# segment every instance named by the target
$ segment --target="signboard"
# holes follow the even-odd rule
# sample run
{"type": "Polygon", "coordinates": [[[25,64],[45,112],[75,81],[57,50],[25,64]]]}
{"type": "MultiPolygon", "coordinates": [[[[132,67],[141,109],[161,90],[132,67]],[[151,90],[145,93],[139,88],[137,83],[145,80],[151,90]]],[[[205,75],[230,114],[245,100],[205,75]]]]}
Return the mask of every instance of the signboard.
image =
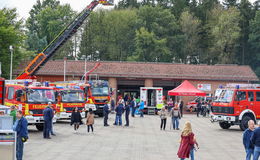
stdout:
{"type": "Polygon", "coordinates": [[[197,87],[199,90],[206,91],[211,91],[211,84],[198,84],[197,87]]]}

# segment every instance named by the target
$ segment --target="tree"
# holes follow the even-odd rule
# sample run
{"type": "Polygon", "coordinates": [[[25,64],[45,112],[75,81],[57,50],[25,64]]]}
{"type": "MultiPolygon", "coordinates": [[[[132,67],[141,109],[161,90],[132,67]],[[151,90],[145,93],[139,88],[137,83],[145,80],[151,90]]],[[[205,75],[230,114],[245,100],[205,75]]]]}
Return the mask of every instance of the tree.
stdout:
{"type": "Polygon", "coordinates": [[[10,66],[10,53],[9,46],[13,46],[14,50],[13,59],[13,68],[17,67],[18,62],[25,59],[29,56],[31,55],[31,53],[24,50],[23,48],[23,44],[25,37],[22,25],[23,21],[18,19],[18,15],[16,9],[7,9],[5,8],[0,10],[0,57],[0,61],[2,64],[2,76],[6,78],[10,77],[9,76],[10,66]]]}
{"type": "Polygon", "coordinates": [[[211,26],[211,33],[214,39],[213,38],[213,43],[211,48],[212,58],[216,60],[215,63],[225,63],[229,64],[238,62],[235,56],[235,50],[240,34],[241,28],[240,30],[239,23],[240,20],[239,11],[235,8],[232,7],[224,11],[223,9],[218,12],[220,14],[219,17],[216,17],[216,25],[211,26]]]}
{"type": "MultiPolygon", "coordinates": [[[[41,52],[47,45],[48,44],[52,42],[56,37],[72,19],[73,16],[74,18],[75,13],[68,4],[62,5],[59,4],[61,3],[57,0],[46,0],[42,1],[38,0],[36,4],[33,7],[30,12],[30,16],[27,20],[26,25],[28,29],[28,39],[27,41],[28,49],[32,51],[41,52]]],[[[55,57],[57,58],[61,58],[63,57],[71,54],[73,50],[73,42],[69,40],[64,45],[64,46],[59,49],[58,53],[56,53],[55,57]]]]}
{"type": "Polygon", "coordinates": [[[226,6],[228,8],[237,6],[237,0],[224,0],[223,2],[224,6],[226,6]]]}
{"type": "Polygon", "coordinates": [[[251,59],[250,63],[252,67],[255,71],[259,78],[260,74],[260,11],[257,11],[254,19],[250,21],[250,27],[249,42],[251,50],[250,55],[251,59]]]}
{"type": "Polygon", "coordinates": [[[185,63],[187,56],[198,56],[199,54],[199,48],[200,34],[199,36],[200,28],[200,24],[201,24],[200,20],[192,15],[189,11],[186,11],[181,14],[180,21],[181,30],[184,36],[183,47],[181,55],[181,57],[183,60],[185,63]]]}

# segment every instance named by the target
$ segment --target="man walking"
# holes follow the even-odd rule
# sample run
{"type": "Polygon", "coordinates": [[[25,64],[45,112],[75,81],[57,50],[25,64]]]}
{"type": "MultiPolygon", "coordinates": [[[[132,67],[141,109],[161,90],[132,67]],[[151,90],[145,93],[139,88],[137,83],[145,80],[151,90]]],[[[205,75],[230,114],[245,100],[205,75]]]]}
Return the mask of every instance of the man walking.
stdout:
{"type": "Polygon", "coordinates": [[[106,103],[103,108],[104,120],[104,125],[105,127],[108,126],[110,125],[107,123],[109,112],[109,107],[107,103],[109,102],[107,100],[106,103]]]}
{"type": "Polygon", "coordinates": [[[44,124],[43,137],[46,139],[52,139],[50,138],[51,126],[53,115],[53,110],[51,109],[49,103],[51,102],[49,102],[47,107],[45,108],[43,112],[44,118],[44,124]]]}
{"type": "Polygon", "coordinates": [[[258,121],[258,127],[254,130],[251,138],[251,142],[254,146],[253,160],[258,160],[258,159],[260,155],[260,121],[258,121]]]}
{"type": "Polygon", "coordinates": [[[14,131],[16,131],[17,135],[16,152],[16,159],[18,160],[22,160],[23,154],[24,142],[26,142],[28,138],[28,132],[27,128],[28,124],[27,120],[24,118],[21,110],[18,110],[17,113],[17,119],[14,125],[14,131]]]}
{"type": "Polygon", "coordinates": [[[128,127],[129,125],[129,121],[130,107],[129,102],[126,102],[125,109],[125,118],[126,122],[125,126],[128,127]]]}
{"type": "Polygon", "coordinates": [[[251,156],[252,156],[254,151],[254,147],[251,142],[250,140],[252,136],[254,130],[254,126],[255,124],[253,120],[249,120],[251,121],[248,121],[248,129],[245,130],[243,134],[243,143],[246,153],[246,160],[251,160],[251,156]]]}
{"type": "Polygon", "coordinates": [[[136,99],[134,97],[131,102],[131,106],[130,104],[132,111],[132,115],[131,113],[132,117],[135,117],[135,110],[137,105],[136,104],[136,99]]]}

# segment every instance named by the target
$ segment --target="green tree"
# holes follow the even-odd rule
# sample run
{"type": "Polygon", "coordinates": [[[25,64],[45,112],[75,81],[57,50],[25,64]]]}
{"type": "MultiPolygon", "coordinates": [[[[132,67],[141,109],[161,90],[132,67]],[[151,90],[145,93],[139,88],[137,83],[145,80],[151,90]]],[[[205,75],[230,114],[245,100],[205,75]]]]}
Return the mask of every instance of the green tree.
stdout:
{"type": "Polygon", "coordinates": [[[237,60],[235,56],[235,51],[236,45],[240,36],[240,32],[241,30],[239,26],[240,17],[239,12],[236,8],[231,7],[230,9],[224,10],[223,9],[218,11],[219,15],[219,17],[218,18],[216,14],[217,21],[216,19],[216,25],[211,26],[211,32],[213,39],[212,47],[211,48],[212,58],[216,60],[215,63],[228,63],[228,64],[237,62],[237,60]]]}
{"type": "MultiPolygon", "coordinates": [[[[38,52],[38,53],[44,49],[47,45],[48,44],[52,42],[56,37],[72,19],[74,17],[75,13],[68,4],[62,5],[59,4],[61,3],[57,0],[46,0],[42,1],[38,0],[36,4],[33,7],[30,12],[30,16],[27,20],[26,25],[28,29],[28,34],[27,32],[28,38],[27,42],[28,48],[29,50],[38,52]]],[[[60,48],[57,52],[55,56],[55,58],[62,58],[62,57],[70,55],[73,51],[73,41],[69,40],[60,48]]]]}
{"type": "Polygon", "coordinates": [[[237,6],[237,0],[224,0],[223,2],[224,6],[228,7],[228,8],[237,6]]]}
{"type": "Polygon", "coordinates": [[[183,32],[184,38],[182,50],[181,55],[182,61],[185,62],[186,62],[187,55],[188,56],[192,57],[193,56],[198,56],[200,48],[199,49],[200,34],[199,36],[200,28],[200,24],[201,24],[200,20],[192,15],[189,11],[186,11],[181,14],[180,21],[181,31],[183,32]]]}
{"type": "Polygon", "coordinates": [[[257,11],[254,19],[250,21],[250,29],[249,40],[251,51],[250,57],[252,57],[250,63],[252,67],[255,71],[259,78],[260,76],[260,11],[257,11]]]}

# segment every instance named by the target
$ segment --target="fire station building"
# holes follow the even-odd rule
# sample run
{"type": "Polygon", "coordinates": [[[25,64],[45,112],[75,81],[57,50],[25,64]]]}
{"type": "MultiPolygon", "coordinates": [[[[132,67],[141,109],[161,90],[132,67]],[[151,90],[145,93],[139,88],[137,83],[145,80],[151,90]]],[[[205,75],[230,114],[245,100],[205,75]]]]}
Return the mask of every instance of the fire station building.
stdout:
{"type": "MultiPolygon", "coordinates": [[[[36,74],[38,81],[63,81],[80,80],[86,71],[90,71],[97,63],[101,64],[90,74],[89,78],[94,79],[108,80],[111,88],[115,91],[114,98],[119,94],[124,95],[138,96],[140,92],[140,87],[163,87],[163,95],[166,96],[168,91],[175,88],[185,80],[189,80],[193,85],[209,94],[213,94],[216,89],[221,85],[224,85],[228,83],[250,83],[258,81],[260,80],[249,66],[231,65],[195,65],[185,64],[163,63],[126,62],[113,62],[103,61],[99,62],[93,61],[76,61],[66,60],[68,61],[60,60],[50,60],[36,74]]],[[[22,63],[16,71],[16,75],[25,67],[26,63],[22,63]]],[[[185,97],[183,101],[187,101],[191,97],[185,97]]]]}

